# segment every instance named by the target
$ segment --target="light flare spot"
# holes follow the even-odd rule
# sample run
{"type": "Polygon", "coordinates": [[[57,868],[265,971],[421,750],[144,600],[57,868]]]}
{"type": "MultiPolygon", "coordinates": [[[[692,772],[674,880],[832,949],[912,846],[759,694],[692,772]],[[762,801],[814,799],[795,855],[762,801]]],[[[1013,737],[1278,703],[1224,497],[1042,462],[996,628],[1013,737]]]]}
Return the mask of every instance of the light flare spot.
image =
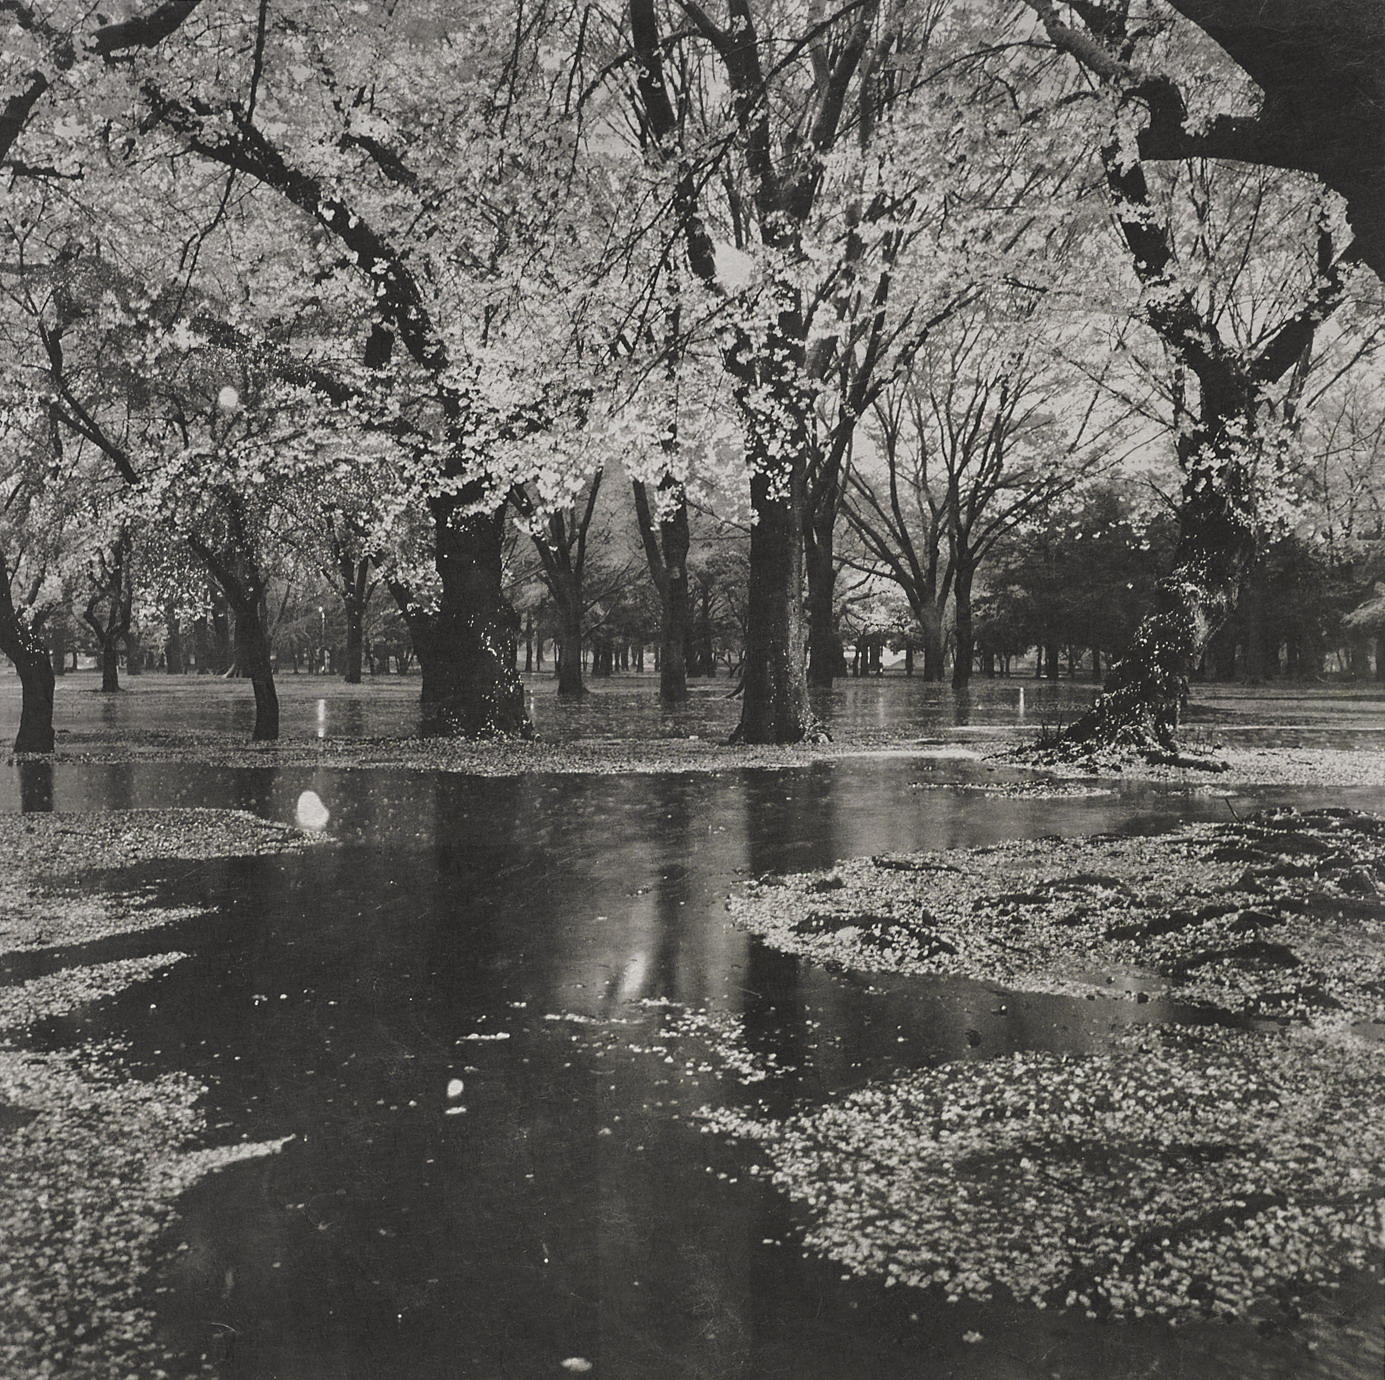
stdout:
{"type": "Polygon", "coordinates": [[[330,811],[316,792],[311,790],[305,790],[300,795],[297,802],[295,814],[297,824],[303,830],[316,832],[325,829],[331,817],[330,811]]]}

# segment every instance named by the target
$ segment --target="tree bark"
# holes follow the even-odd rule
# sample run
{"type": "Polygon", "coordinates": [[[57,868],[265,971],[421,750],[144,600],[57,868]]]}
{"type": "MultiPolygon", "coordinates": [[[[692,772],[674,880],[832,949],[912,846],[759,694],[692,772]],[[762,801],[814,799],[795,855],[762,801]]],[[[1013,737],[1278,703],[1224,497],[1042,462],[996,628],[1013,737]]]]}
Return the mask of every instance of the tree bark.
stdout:
{"type": "Polygon", "coordinates": [[[182,675],[186,667],[178,615],[175,607],[171,604],[165,607],[166,640],[165,645],[165,670],[168,675],[182,675]]]}
{"type": "Polygon", "coordinates": [[[834,537],[837,505],[822,503],[805,528],[805,562],[807,581],[808,632],[808,684],[815,687],[828,688],[846,671],[843,641],[836,630],[834,537]]]}
{"type": "Polygon", "coordinates": [[[749,744],[784,744],[802,741],[810,730],[806,674],[803,609],[803,478],[801,466],[790,459],[775,462],[766,456],[756,456],[750,484],[752,504],[756,517],[750,536],[750,568],[741,719],[732,740],[749,744]]]}
{"type": "Polygon", "coordinates": [[[5,554],[0,552],[0,650],[13,662],[21,684],[21,718],[13,749],[16,754],[49,754],[55,750],[55,737],[53,721],[55,680],[49,649],[39,630],[15,608],[11,588],[11,573],[5,554]]]}
{"type": "Polygon", "coordinates": [[[955,649],[952,684],[955,689],[965,689],[971,681],[975,644],[972,593],[974,572],[964,564],[959,562],[954,585],[955,649]]]}
{"type": "Polygon", "coordinates": [[[361,684],[364,663],[364,622],[372,591],[369,579],[371,563],[368,558],[355,559],[343,553],[338,561],[345,618],[344,681],[348,684],[361,684]]]}
{"type": "Polygon", "coordinates": [[[437,610],[422,609],[408,590],[392,581],[391,588],[409,627],[422,674],[421,731],[424,736],[461,736],[466,737],[531,736],[532,728],[525,710],[522,680],[514,667],[515,628],[512,612],[503,595],[503,513],[469,514],[463,511],[464,493],[460,502],[445,494],[433,500],[435,528],[435,562],[443,585],[437,610]]]}
{"type": "MultiPolygon", "coordinates": [[[[274,679],[268,625],[265,581],[242,540],[230,551],[215,550],[199,537],[190,536],[185,540],[215,581],[231,613],[233,666],[236,672],[251,680],[256,709],[252,740],[273,741],[279,737],[279,709],[274,679]]],[[[233,526],[243,526],[243,515],[233,510],[233,526]]]]}
{"type": "Polygon", "coordinates": [[[1182,493],[1182,528],[1171,572],[1156,585],[1153,607],[1137,630],[1130,648],[1108,675],[1103,692],[1090,711],[1069,730],[1070,741],[1132,747],[1144,752],[1178,755],[1177,732],[1187,696],[1187,681],[1209,638],[1231,612],[1258,546],[1251,477],[1246,461],[1236,454],[1237,443],[1223,434],[1188,467],[1182,493]]]}
{"type": "Polygon", "coordinates": [[[252,598],[236,601],[233,609],[237,660],[243,675],[250,679],[255,700],[256,712],[252,737],[253,741],[276,741],[279,736],[279,708],[273,672],[271,649],[261,601],[252,598]]]}
{"type": "MultiPolygon", "coordinates": [[[[569,587],[554,589],[559,612],[559,639],[557,674],[557,692],[561,699],[580,699],[587,693],[583,678],[583,614],[580,591],[569,587]]],[[[598,674],[596,662],[599,643],[593,643],[593,673],[598,674]]]]}
{"type": "Polygon", "coordinates": [[[687,701],[688,651],[690,628],[690,593],[687,566],[690,543],[688,512],[681,485],[668,476],[659,484],[662,498],[657,524],[646,486],[636,479],[633,486],[637,517],[649,572],[660,600],[660,638],[659,649],[660,701],[671,705],[687,701]]]}

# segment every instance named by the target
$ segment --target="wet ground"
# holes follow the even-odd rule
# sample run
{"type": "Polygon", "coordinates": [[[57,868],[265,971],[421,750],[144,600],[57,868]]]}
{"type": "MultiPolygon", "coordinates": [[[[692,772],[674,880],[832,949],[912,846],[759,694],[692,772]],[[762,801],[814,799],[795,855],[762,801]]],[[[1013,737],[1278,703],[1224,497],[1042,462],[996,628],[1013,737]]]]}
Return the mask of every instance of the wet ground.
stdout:
{"type": "MultiPolygon", "coordinates": [[[[885,756],[762,771],[478,778],[456,773],[291,767],[209,768],[145,761],[0,771],[0,809],[102,810],[216,804],[289,821],[305,789],[322,798],[334,846],[292,856],[143,866],[118,878],[153,885],[161,901],[211,908],[173,931],[108,940],[84,962],[175,948],[190,955],[165,975],[27,1037],[48,1048],[114,1035],[127,1041],[139,1076],[177,1070],[208,1083],[208,1135],[219,1141],[292,1139],[280,1154],[211,1176],[185,1198],[151,1297],[167,1340],[237,1380],[461,1380],[587,1373],[630,1380],[658,1377],[997,1377],[1375,1377],[1381,1362],[1379,1284],[1350,1279],[1290,1326],[1103,1324],[1068,1311],[968,1302],[852,1278],[800,1249],[796,1211],[760,1172],[753,1148],[707,1134],[696,1114],[705,1106],[776,1112],[825,1100],[901,1071],[1032,1050],[1087,1053],[1132,1023],[1206,1019],[1157,1003],[1028,996],[961,980],[865,977],[779,954],[728,925],[724,898],[749,876],[826,867],[844,857],[1103,831],[1148,832],[1270,803],[1344,804],[1385,813],[1385,792],[1256,788],[1225,799],[1204,789],[1115,784],[1108,794],[1047,799],[997,797],[972,789],[988,772],[973,760],[885,756]]],[[[974,746],[1023,722],[1069,714],[1090,689],[998,683],[960,707],[938,686],[854,683],[839,691],[833,727],[860,742],[924,739],[974,746]]],[[[615,690],[569,710],[535,685],[540,731],[571,738],[703,733],[730,729],[736,705],[704,691],[688,714],[669,718],[647,703],[647,682],[636,699],[615,690]]],[[[229,731],[248,711],[216,685],[184,699],[153,679],[114,704],[65,685],[59,713],[74,735],[136,727],[201,731],[217,704],[229,731]]],[[[343,695],[319,681],[286,691],[285,733],[358,736],[400,732],[412,712],[416,681],[343,695]]],[[[1279,708],[1237,699],[1221,714],[1238,732],[1365,742],[1377,732],[1371,700],[1279,708]]],[[[9,961],[9,982],[79,957],[51,951],[9,961]]]]}

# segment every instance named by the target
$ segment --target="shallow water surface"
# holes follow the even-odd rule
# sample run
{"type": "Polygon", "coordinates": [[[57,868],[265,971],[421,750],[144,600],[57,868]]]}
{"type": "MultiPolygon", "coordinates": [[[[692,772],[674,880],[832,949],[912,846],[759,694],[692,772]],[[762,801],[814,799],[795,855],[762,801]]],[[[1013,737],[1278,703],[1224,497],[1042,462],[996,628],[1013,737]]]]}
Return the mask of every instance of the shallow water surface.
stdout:
{"type": "MultiPolygon", "coordinates": [[[[1126,787],[1093,798],[1011,799],[964,788],[990,778],[980,763],[881,757],[773,771],[492,778],[396,771],[194,769],[153,763],[51,768],[46,805],[74,810],[216,803],[288,820],[301,790],[315,789],[331,812],[333,846],[297,856],[140,868],[162,897],[208,905],[212,913],[167,933],[104,942],[98,952],[30,955],[11,973],[177,947],[191,958],[90,1014],[38,1030],[47,1043],[110,1031],[129,1041],[140,1070],[187,1069],[211,1085],[206,1112],[213,1140],[293,1138],[281,1154],[209,1177],[184,1200],[158,1305],[170,1341],[210,1355],[233,1380],[450,1380],[583,1373],[562,1362],[590,1361],[593,1376],[653,1377],[1062,1377],[1373,1377],[1379,1369],[1378,1317],[1367,1286],[1346,1288],[1290,1334],[1223,1326],[1100,1325],[1071,1314],[963,1302],[841,1278],[836,1267],[800,1254],[792,1209],[756,1172],[754,1151],[703,1133],[694,1114],[703,1106],[786,1109],[903,1069],[1024,1049],[1085,1052],[1125,1023],[1191,1017],[1158,1003],[1023,996],[961,981],[885,979],[827,971],[767,949],[726,923],[724,896],[750,875],[821,867],[848,856],[1104,830],[1150,831],[1190,818],[1225,819],[1227,802],[1203,792],[1126,787]]],[[[1322,804],[1321,793],[1241,793],[1237,812],[1275,798],[1322,804]]],[[[1379,792],[1333,792],[1333,801],[1380,808],[1379,792]]],[[[20,805],[14,769],[0,777],[0,807],[20,805]]]]}

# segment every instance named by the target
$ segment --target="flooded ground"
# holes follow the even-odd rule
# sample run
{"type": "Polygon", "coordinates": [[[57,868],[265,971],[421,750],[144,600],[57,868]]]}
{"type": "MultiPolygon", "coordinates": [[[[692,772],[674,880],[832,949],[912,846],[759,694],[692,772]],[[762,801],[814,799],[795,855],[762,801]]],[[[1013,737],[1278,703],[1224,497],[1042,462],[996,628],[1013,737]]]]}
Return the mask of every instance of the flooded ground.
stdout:
{"type": "MultiPolygon", "coordinates": [[[[200,767],[160,760],[12,766],[0,773],[0,809],[110,810],[232,806],[287,823],[308,789],[327,807],[330,846],[290,855],[142,865],[84,879],[86,887],[149,887],[163,905],[201,909],[196,918],[86,947],[8,955],[3,979],[13,984],[68,965],[177,949],[186,959],[94,1007],[31,1027],[23,1041],[50,1051],[115,1037],[135,1076],[188,1075],[210,1088],[203,1105],[209,1141],[286,1142],[281,1152],[207,1177],[182,1198],[146,1296],[167,1345],[235,1380],[482,1380],[505,1376],[914,1378],[1376,1377],[1381,1363],[1379,1282],[1353,1276],[1277,1326],[1090,1320],[1079,1311],[971,1301],[853,1276],[802,1246],[803,1212],[771,1183],[754,1145],[707,1132],[704,1108],[771,1116],[803,1111],[907,1072],[1036,1052],[1087,1055],[1133,1025],[1209,1019],[1164,1003],[1027,995],[959,979],[886,977],[837,970],[775,951],[728,924],[725,898],[752,876],[824,868],[851,857],[1095,832],[1144,833],[1279,802],[1385,811],[1381,790],[1240,789],[1109,784],[1099,793],[1032,799],[979,792],[988,770],[976,760],[886,755],[764,771],[497,776],[300,766],[200,767]]],[[[833,728],[852,741],[970,746],[1081,705],[1089,687],[995,684],[961,705],[937,686],[863,682],[837,692],[833,728]]],[[[59,714],[72,736],[241,729],[246,707],[217,684],[183,698],[151,678],[114,703],[64,685],[59,714]]],[[[569,709],[534,685],[540,731],[571,740],[722,733],[737,707],[705,690],[686,715],[663,716],[640,694],[613,690],[569,709]]],[[[285,734],[384,735],[408,724],[417,682],[343,694],[321,681],[286,691],[285,734]]],[[[1291,707],[1230,696],[1212,706],[1230,730],[1291,743],[1321,732],[1338,745],[1373,739],[1375,703],[1349,699],[1291,707]]]]}

